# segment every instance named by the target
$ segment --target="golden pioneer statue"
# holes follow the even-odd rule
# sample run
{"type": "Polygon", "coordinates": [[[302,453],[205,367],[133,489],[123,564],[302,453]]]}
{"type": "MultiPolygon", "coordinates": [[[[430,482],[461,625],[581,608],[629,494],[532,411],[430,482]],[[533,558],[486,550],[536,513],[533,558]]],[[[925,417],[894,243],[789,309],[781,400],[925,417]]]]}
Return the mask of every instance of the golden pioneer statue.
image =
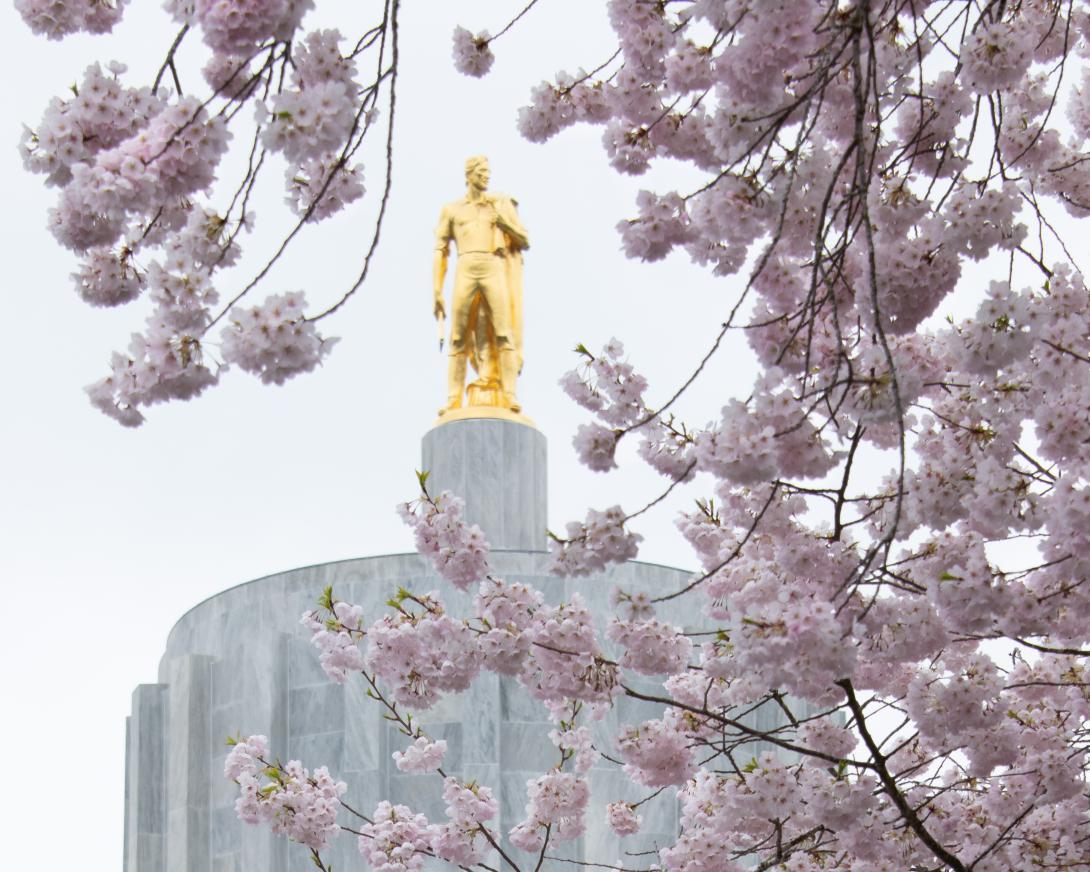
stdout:
{"type": "Polygon", "coordinates": [[[451,413],[461,408],[468,360],[478,376],[466,390],[466,406],[516,414],[521,410],[516,397],[516,380],[522,366],[522,251],[529,247],[528,235],[517,214],[515,200],[505,195],[487,192],[490,176],[487,157],[470,157],[465,164],[467,191],[465,198],[444,205],[436,232],[436,248],[433,271],[435,316],[439,322],[441,349],[446,311],[443,295],[451,239],[456,243],[457,257],[451,304],[447,403],[440,411],[440,416],[455,417],[451,413]]]}

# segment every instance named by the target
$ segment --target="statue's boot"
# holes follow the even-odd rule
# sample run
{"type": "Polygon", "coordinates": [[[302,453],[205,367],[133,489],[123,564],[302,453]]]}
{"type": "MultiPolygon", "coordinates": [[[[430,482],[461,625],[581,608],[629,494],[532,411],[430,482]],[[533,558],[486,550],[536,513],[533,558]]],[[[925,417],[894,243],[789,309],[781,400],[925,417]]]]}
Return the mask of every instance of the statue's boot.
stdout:
{"type": "Polygon", "coordinates": [[[507,408],[516,413],[521,411],[521,407],[515,396],[515,386],[519,368],[518,356],[516,350],[512,348],[506,348],[501,350],[499,354],[500,362],[500,378],[504,404],[507,408]]]}
{"type": "Polygon", "coordinates": [[[448,400],[446,406],[439,410],[439,416],[451,411],[462,407],[462,398],[467,366],[467,356],[464,352],[460,354],[453,354],[449,355],[448,372],[448,400]]]}

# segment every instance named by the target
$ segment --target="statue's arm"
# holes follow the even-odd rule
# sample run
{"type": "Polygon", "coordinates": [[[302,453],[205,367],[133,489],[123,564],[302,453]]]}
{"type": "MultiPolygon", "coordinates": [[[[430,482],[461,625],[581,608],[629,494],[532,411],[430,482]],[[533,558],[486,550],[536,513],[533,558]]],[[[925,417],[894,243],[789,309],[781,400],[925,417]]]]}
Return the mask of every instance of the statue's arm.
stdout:
{"type": "Polygon", "coordinates": [[[528,234],[517,213],[516,202],[513,198],[502,196],[496,202],[499,227],[511,240],[516,248],[520,250],[529,248],[529,241],[528,234]]]}
{"type": "Polygon", "coordinates": [[[436,243],[433,264],[434,316],[438,318],[445,316],[445,307],[443,297],[443,288],[448,264],[450,241],[453,235],[452,218],[448,208],[444,207],[441,213],[439,224],[436,233],[436,243]]]}

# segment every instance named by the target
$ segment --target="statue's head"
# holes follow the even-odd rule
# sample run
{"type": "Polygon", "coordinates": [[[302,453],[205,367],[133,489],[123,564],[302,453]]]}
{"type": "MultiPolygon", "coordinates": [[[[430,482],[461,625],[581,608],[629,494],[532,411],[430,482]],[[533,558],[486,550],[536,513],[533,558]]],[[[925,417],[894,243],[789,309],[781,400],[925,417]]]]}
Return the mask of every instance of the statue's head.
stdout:
{"type": "Polygon", "coordinates": [[[467,185],[482,190],[487,189],[490,178],[489,166],[487,157],[483,156],[474,156],[467,159],[465,166],[465,172],[467,185]]]}

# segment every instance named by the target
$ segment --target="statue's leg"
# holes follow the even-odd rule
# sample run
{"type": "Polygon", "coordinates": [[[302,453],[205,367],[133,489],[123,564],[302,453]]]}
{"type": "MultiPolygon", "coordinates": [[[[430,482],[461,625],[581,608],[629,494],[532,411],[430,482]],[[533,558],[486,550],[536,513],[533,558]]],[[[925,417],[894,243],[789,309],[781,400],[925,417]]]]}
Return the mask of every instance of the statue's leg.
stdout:
{"type": "Polygon", "coordinates": [[[491,326],[491,315],[487,301],[482,294],[477,294],[475,300],[477,307],[477,318],[473,325],[474,349],[477,358],[475,367],[479,376],[479,383],[491,390],[496,389],[499,383],[498,363],[496,359],[494,335],[491,326]]]}
{"type": "Polygon", "coordinates": [[[517,350],[510,344],[506,347],[501,347],[499,352],[500,364],[500,377],[504,398],[505,405],[513,412],[521,412],[521,406],[516,398],[515,389],[519,367],[517,350]]]}
{"type": "Polygon", "coordinates": [[[483,289],[491,314],[492,324],[499,367],[499,374],[504,406],[515,412],[521,411],[521,407],[516,397],[516,385],[519,368],[518,352],[513,341],[510,311],[502,259],[497,258],[494,271],[490,275],[483,289]]]}
{"type": "Polygon", "coordinates": [[[460,408],[462,404],[462,397],[467,367],[467,354],[464,349],[456,352],[453,343],[448,361],[448,396],[447,403],[439,412],[440,416],[449,411],[460,408]]]}
{"type": "Polygon", "coordinates": [[[451,305],[451,337],[449,351],[447,383],[447,403],[439,412],[440,416],[447,412],[461,407],[467,367],[467,355],[466,336],[469,325],[474,283],[460,264],[456,269],[451,305]]]}

